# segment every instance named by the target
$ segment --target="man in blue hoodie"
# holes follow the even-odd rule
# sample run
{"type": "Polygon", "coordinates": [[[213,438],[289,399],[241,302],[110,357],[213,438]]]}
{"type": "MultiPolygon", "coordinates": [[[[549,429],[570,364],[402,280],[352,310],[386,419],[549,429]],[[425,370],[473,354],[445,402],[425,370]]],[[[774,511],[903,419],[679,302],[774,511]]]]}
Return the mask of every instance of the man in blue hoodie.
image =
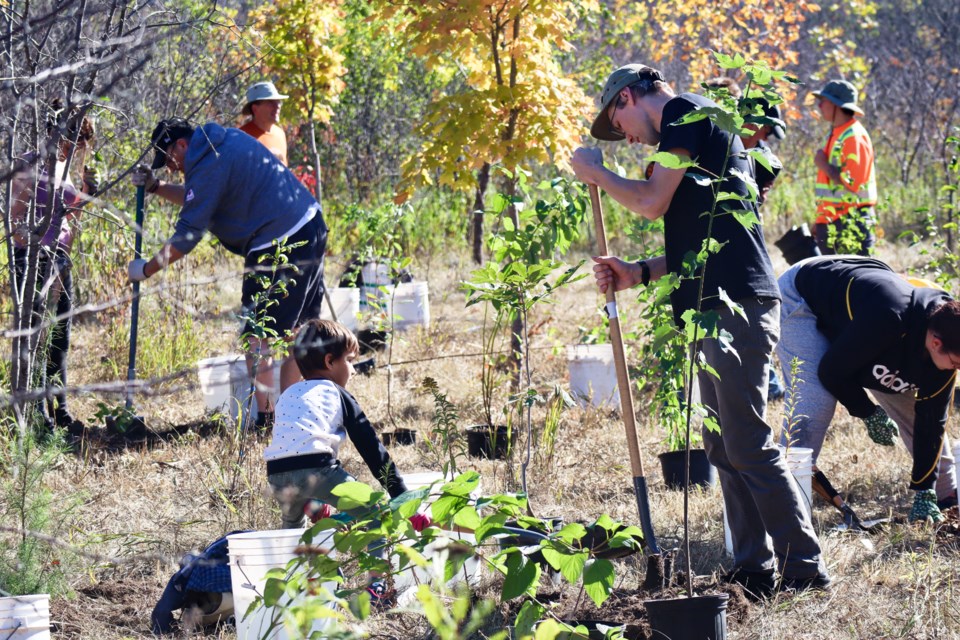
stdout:
{"type": "MultiPolygon", "coordinates": [[[[131,281],[143,281],[190,252],[208,230],[230,251],[245,257],[245,276],[242,287],[242,311],[246,321],[243,334],[249,336],[250,352],[266,358],[259,361],[255,394],[258,408],[257,426],[272,425],[273,408],[266,390],[272,388],[272,365],[269,342],[272,337],[282,337],[304,321],[319,316],[323,294],[323,261],[327,232],[320,204],[289,170],[269,150],[242,131],[210,123],[196,128],[184,119],[174,118],[160,121],[150,138],[155,154],[150,170],[135,172],[134,183],[182,207],[172,236],[153,258],[132,260],[127,269],[131,281]],[[185,174],[184,185],[166,183],[154,178],[151,171],[165,166],[168,170],[185,174]],[[274,256],[278,244],[284,246],[289,266],[276,268],[274,256]],[[254,277],[254,272],[268,277],[254,277]]],[[[281,391],[301,378],[294,358],[286,358],[280,369],[281,391]]],[[[247,356],[252,376],[254,356],[247,356]]]]}

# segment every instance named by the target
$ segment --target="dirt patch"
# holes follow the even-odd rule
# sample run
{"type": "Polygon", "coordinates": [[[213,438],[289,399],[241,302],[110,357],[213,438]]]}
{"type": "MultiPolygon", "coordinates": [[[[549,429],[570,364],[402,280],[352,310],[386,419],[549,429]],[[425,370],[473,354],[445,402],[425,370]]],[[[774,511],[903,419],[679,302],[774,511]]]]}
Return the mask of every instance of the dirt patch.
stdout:
{"type": "MultiPolygon", "coordinates": [[[[686,590],[678,586],[672,586],[666,589],[654,592],[644,589],[617,589],[599,608],[583,593],[575,589],[539,593],[537,600],[551,607],[551,613],[560,619],[571,624],[577,621],[602,621],[607,624],[622,624],[628,626],[626,638],[651,639],[652,635],[644,602],[653,599],[665,599],[682,597],[686,590]]],[[[749,600],[739,585],[718,584],[709,579],[694,580],[694,589],[699,594],[728,594],[727,619],[729,628],[748,620],[757,605],[749,600]]],[[[515,620],[523,601],[516,601],[505,604],[502,610],[503,619],[509,623],[515,620]]],[[[675,584],[683,582],[682,575],[676,578],[675,584]]]]}
{"type": "Polygon", "coordinates": [[[74,599],[57,599],[51,602],[51,620],[59,637],[68,638],[91,637],[97,633],[91,626],[91,622],[112,629],[122,629],[137,637],[149,633],[149,617],[159,595],[157,588],[151,581],[122,580],[102,582],[78,589],[74,599]]]}
{"type": "Polygon", "coordinates": [[[134,437],[130,437],[112,431],[105,427],[88,427],[82,434],[73,440],[74,451],[79,454],[88,453],[95,455],[100,453],[121,451],[129,449],[142,450],[149,450],[164,444],[174,443],[189,434],[202,438],[217,437],[223,434],[225,428],[219,421],[199,420],[175,426],[163,431],[155,430],[148,427],[145,433],[134,437]]]}
{"type": "Polygon", "coordinates": [[[957,543],[960,539],[960,508],[956,507],[952,507],[943,511],[946,520],[937,527],[937,537],[939,541],[946,542],[957,543]]]}

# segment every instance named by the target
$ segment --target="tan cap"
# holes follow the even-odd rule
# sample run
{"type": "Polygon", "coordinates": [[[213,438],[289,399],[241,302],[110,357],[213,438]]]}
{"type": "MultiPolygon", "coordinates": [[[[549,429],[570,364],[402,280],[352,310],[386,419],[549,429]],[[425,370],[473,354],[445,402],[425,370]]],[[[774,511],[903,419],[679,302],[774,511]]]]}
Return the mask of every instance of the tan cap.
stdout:
{"type": "Polygon", "coordinates": [[[604,87],[601,100],[601,108],[591,127],[590,133],[595,139],[609,141],[617,141],[625,139],[623,135],[612,131],[612,124],[607,112],[609,107],[619,94],[622,89],[641,82],[648,82],[651,89],[656,81],[664,82],[664,79],[660,71],[642,64],[628,64],[617,69],[609,76],[604,87]]]}

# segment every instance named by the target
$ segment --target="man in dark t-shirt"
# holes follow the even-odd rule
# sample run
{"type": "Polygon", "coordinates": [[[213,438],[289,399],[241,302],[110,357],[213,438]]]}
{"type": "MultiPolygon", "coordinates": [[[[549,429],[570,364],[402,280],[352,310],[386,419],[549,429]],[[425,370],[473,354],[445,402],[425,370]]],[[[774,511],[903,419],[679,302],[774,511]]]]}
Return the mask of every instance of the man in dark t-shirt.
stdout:
{"type": "Polygon", "coordinates": [[[721,201],[714,216],[713,186],[704,176],[724,176],[718,191],[748,196],[747,186],[738,176],[749,172],[741,142],[706,118],[680,125],[684,116],[701,109],[717,107],[711,100],[692,94],[675,95],[658,71],[637,63],[617,69],[606,82],[600,111],[590,131],[597,140],[640,142],[696,163],[696,167],[670,169],[658,163],[648,181],[624,178],[606,168],[599,148],[579,148],[570,162],[579,180],[597,185],[630,210],[649,219],[664,218],[666,255],[631,263],[609,256],[595,258],[594,273],[601,291],[625,289],[672,273],[682,277],[671,298],[675,319],[681,327],[683,312],[697,308],[701,279],[704,288],[700,308],[717,310],[719,330],[732,337],[735,353],[713,338],[698,345],[707,363],[719,376],[701,372],[698,378],[703,403],[720,425],[720,434],[703,429],[704,443],[709,458],[719,472],[733,541],[735,566],[727,577],[757,595],[767,595],[776,588],[776,569],[780,569],[780,586],[787,589],[828,588],[830,581],[821,557],[820,547],[800,492],[774,442],[771,428],[764,422],[770,356],[779,335],[779,293],[753,202],[721,201]],[[692,273],[683,273],[691,255],[700,252],[709,234],[722,247],[692,273]],[[744,224],[731,211],[744,211],[753,224],[744,224]],[[735,301],[743,314],[732,311],[723,299],[735,301]]]}

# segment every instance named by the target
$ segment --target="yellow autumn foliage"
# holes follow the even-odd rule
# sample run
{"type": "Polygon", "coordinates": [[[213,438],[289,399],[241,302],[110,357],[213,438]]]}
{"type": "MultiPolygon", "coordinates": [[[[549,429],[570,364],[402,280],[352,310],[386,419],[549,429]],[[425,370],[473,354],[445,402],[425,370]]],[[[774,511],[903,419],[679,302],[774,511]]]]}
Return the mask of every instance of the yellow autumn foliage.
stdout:
{"type": "Polygon", "coordinates": [[[576,78],[566,75],[560,67],[557,54],[571,50],[570,38],[580,14],[598,9],[595,0],[576,2],[556,0],[397,0],[381,10],[389,17],[401,17],[405,22],[404,35],[413,54],[423,57],[430,70],[455,70],[466,85],[461,93],[436,96],[417,132],[424,141],[419,151],[405,162],[399,192],[406,194],[418,187],[438,183],[466,191],[477,186],[474,171],[487,163],[498,163],[510,170],[544,162],[565,167],[585,128],[585,120],[594,109],[593,100],[585,95],[576,78]]]}
{"type": "Polygon", "coordinates": [[[283,92],[290,95],[290,100],[302,120],[329,123],[339,95],[344,89],[342,76],[347,72],[343,65],[344,58],[339,49],[344,32],[342,0],[273,0],[253,10],[249,15],[248,34],[259,54],[259,65],[264,76],[271,76],[283,92]]]}

